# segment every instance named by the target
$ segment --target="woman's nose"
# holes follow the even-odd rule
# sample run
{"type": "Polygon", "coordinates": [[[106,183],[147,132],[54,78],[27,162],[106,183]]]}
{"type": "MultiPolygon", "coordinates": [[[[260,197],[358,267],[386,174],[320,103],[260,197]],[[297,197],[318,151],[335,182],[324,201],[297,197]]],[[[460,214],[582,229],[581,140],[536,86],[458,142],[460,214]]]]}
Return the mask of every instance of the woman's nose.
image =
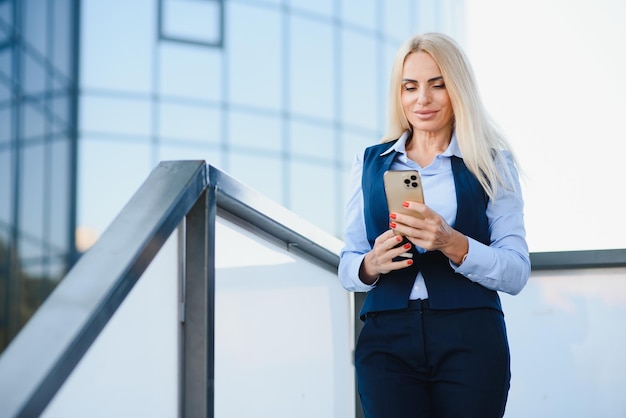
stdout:
{"type": "Polygon", "coordinates": [[[428,104],[430,101],[430,95],[427,89],[419,89],[418,92],[417,102],[421,105],[428,104]]]}

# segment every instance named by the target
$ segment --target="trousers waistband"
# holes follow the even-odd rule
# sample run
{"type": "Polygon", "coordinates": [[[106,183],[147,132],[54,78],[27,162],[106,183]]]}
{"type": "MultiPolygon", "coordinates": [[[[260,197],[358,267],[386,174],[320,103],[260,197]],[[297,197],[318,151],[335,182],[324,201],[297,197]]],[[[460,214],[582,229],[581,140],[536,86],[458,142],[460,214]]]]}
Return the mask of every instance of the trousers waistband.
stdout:
{"type": "Polygon", "coordinates": [[[430,308],[428,299],[418,299],[416,300],[409,300],[408,308],[406,309],[413,311],[418,311],[429,310],[430,308]]]}

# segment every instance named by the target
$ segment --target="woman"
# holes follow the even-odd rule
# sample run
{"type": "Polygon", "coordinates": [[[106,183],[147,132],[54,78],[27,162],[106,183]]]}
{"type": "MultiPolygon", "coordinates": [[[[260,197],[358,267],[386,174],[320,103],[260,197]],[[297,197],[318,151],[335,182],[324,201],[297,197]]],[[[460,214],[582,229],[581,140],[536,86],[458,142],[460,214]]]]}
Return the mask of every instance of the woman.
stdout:
{"type": "Polygon", "coordinates": [[[498,291],[517,295],[525,285],[531,272],[523,218],[523,202],[515,162],[508,144],[484,110],[469,62],[457,44],[446,35],[430,33],[412,37],[404,43],[396,55],[391,74],[388,131],[381,144],[368,147],[355,160],[352,173],[352,191],[347,208],[345,243],[339,267],[340,279],[346,290],[368,292],[360,314],[364,322],[355,353],[358,388],[365,415],[369,418],[438,417],[486,418],[503,416],[510,382],[508,341],[498,291]],[[404,206],[414,212],[415,216],[388,212],[383,183],[385,170],[418,170],[422,179],[425,204],[405,201],[404,206]]]}

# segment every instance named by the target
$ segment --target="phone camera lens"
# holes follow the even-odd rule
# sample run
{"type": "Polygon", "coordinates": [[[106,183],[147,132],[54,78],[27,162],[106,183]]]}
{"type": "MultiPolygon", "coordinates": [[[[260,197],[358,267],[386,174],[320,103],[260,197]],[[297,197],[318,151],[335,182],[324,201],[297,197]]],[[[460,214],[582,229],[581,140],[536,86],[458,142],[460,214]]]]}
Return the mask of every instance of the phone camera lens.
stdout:
{"type": "Polygon", "coordinates": [[[417,176],[413,175],[412,176],[411,174],[410,179],[413,181],[417,180],[417,176]]]}
{"type": "Polygon", "coordinates": [[[416,182],[415,182],[410,185],[414,188],[417,188],[418,187],[418,183],[416,182]]]}
{"type": "Polygon", "coordinates": [[[409,179],[404,179],[404,183],[407,185],[409,185],[410,181],[409,179]]]}

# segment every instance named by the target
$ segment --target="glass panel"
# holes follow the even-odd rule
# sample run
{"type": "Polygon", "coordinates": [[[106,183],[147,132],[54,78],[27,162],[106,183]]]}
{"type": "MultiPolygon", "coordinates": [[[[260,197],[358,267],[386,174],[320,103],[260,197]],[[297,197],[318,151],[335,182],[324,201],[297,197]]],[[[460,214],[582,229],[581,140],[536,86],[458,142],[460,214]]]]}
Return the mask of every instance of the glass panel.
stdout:
{"type": "Polygon", "coordinates": [[[161,43],[159,48],[160,54],[160,66],[159,70],[160,82],[159,86],[161,94],[189,98],[219,102],[222,96],[223,83],[222,64],[222,54],[220,50],[205,48],[192,48],[174,43],[161,43]]]}
{"type": "Polygon", "coordinates": [[[43,256],[42,248],[44,235],[44,215],[45,211],[44,192],[44,144],[35,144],[23,147],[21,151],[22,155],[20,168],[19,211],[18,217],[19,221],[19,233],[20,237],[19,250],[20,258],[27,259],[39,258],[43,256]]]}
{"type": "Polygon", "coordinates": [[[21,132],[21,140],[32,138],[42,138],[45,133],[45,129],[46,121],[42,112],[37,106],[40,104],[27,103],[22,106],[21,132]]]}
{"type": "Polygon", "coordinates": [[[11,117],[12,111],[11,113],[11,108],[4,107],[0,107],[0,145],[9,143],[11,140],[11,134],[12,122],[11,117]]]}
{"type": "Polygon", "coordinates": [[[289,178],[290,198],[290,209],[294,212],[321,228],[331,233],[335,233],[337,220],[336,203],[336,188],[337,183],[332,166],[322,166],[298,161],[294,161],[289,164],[290,170],[289,178]]]}
{"type": "Polygon", "coordinates": [[[26,94],[35,95],[44,93],[46,89],[46,73],[44,68],[41,64],[28,54],[22,54],[24,67],[23,72],[22,88],[26,94]]]}
{"type": "Polygon", "coordinates": [[[40,55],[47,56],[46,44],[47,24],[47,6],[50,2],[43,2],[40,0],[22,0],[23,4],[22,10],[26,13],[22,13],[23,21],[22,34],[24,37],[27,44],[35,49],[40,55]]]}
{"type": "Polygon", "coordinates": [[[364,149],[369,146],[379,143],[381,139],[377,134],[368,135],[355,132],[345,131],[341,133],[343,153],[342,160],[343,161],[351,166],[354,159],[357,154],[362,155],[364,149]]]}
{"type": "MultiPolygon", "coordinates": [[[[9,25],[12,26],[13,22],[13,2],[4,0],[5,1],[0,1],[0,19],[1,19],[9,25]]],[[[0,33],[2,32],[2,29],[0,29],[0,33]]],[[[0,39],[2,37],[0,34],[0,39]]]]}
{"type": "Polygon", "coordinates": [[[295,9],[324,15],[328,17],[332,17],[334,13],[333,0],[318,0],[314,1],[306,0],[288,0],[291,9],[294,10],[295,9]]]}
{"type": "Polygon", "coordinates": [[[216,275],[215,326],[215,417],[312,418],[328,417],[343,418],[355,417],[355,397],[354,368],[351,361],[354,343],[351,297],[341,286],[334,273],[308,256],[303,256],[297,251],[287,250],[283,242],[278,244],[254,233],[254,229],[245,229],[222,218],[216,220],[216,244],[215,271],[216,275]],[[241,401],[241,393],[246,393],[246,402],[241,401]]]}
{"type": "Polygon", "coordinates": [[[283,173],[282,169],[283,165],[280,159],[258,155],[246,155],[242,153],[232,153],[227,156],[228,160],[228,173],[244,184],[261,193],[278,203],[284,204],[283,193],[283,173]]]}
{"type": "Polygon", "coordinates": [[[86,134],[81,140],[79,149],[78,196],[78,228],[87,228],[97,234],[101,234],[122,209],[148,176],[153,168],[151,160],[151,145],[146,143],[95,141],[86,134]]]}
{"type": "Polygon", "coordinates": [[[506,412],[506,418],[549,417],[609,417],[616,418],[625,416],[626,400],[623,389],[626,385],[626,365],[623,348],[626,343],[624,324],[626,317],[626,268],[605,268],[597,269],[563,270],[534,272],[526,287],[519,295],[513,296],[502,294],[502,304],[506,317],[511,354],[512,382],[506,412]]]}
{"type": "Polygon", "coordinates": [[[335,135],[333,127],[329,124],[326,126],[292,120],[290,124],[290,143],[289,148],[292,154],[306,157],[322,159],[326,161],[331,161],[336,158],[335,147],[335,135]]]}
{"type": "Polygon", "coordinates": [[[228,89],[231,101],[239,104],[277,110],[281,109],[282,101],[283,80],[284,74],[282,64],[281,16],[279,12],[250,5],[227,2],[226,25],[229,52],[228,57],[228,89]],[[250,22],[254,22],[254,36],[247,31],[241,29],[250,27],[250,22]]]}
{"type": "Polygon", "coordinates": [[[51,126],[49,126],[50,132],[48,133],[67,133],[69,123],[71,122],[69,118],[69,100],[67,96],[61,95],[49,99],[48,102],[50,109],[54,116],[51,120],[51,126]]]}
{"type": "Polygon", "coordinates": [[[290,25],[289,56],[290,60],[289,87],[290,94],[289,98],[290,108],[294,113],[323,118],[331,120],[335,117],[337,111],[334,99],[335,95],[334,80],[334,61],[333,30],[332,25],[298,17],[292,15],[290,25]]]}
{"type": "Polygon", "coordinates": [[[388,85],[388,80],[381,81],[378,76],[381,66],[387,64],[379,63],[375,39],[345,29],[342,33],[342,83],[340,87],[342,94],[342,114],[345,123],[358,127],[376,130],[380,125],[379,119],[386,106],[381,102],[387,99],[387,95],[378,97],[376,85],[388,85]]]}
{"type": "Polygon", "coordinates": [[[414,1],[413,7],[410,0],[396,0],[392,2],[381,2],[384,12],[383,10],[384,24],[383,29],[386,36],[394,38],[398,41],[402,41],[412,35],[412,22],[414,19],[413,12],[418,8],[414,1]]]}
{"type": "Polygon", "coordinates": [[[58,140],[49,144],[49,154],[48,159],[51,166],[50,170],[46,176],[49,189],[47,195],[50,200],[47,204],[48,209],[46,212],[49,235],[47,238],[48,243],[53,246],[55,252],[68,253],[70,242],[69,244],[70,233],[69,226],[70,206],[75,200],[70,194],[70,171],[71,167],[70,154],[71,148],[69,140],[58,140]]]}
{"type": "Polygon", "coordinates": [[[159,119],[159,134],[162,140],[169,141],[185,141],[212,142],[217,143],[221,141],[221,110],[218,108],[189,105],[182,105],[170,103],[161,103],[159,106],[160,110],[159,119]]]}
{"type": "Polygon", "coordinates": [[[222,42],[221,35],[221,9],[222,5],[217,1],[206,0],[202,1],[194,0],[162,0],[162,36],[183,41],[200,42],[211,44],[218,44],[222,42]]]}
{"type": "Polygon", "coordinates": [[[138,92],[151,92],[152,87],[153,51],[155,39],[154,30],[157,1],[97,0],[86,0],[81,2],[81,10],[82,28],[89,28],[81,33],[81,83],[86,87],[138,92]]]}
{"type": "Polygon", "coordinates": [[[12,196],[12,188],[13,182],[11,153],[10,149],[0,149],[0,229],[4,228],[8,229],[12,222],[11,215],[13,201],[12,196]]]}
{"type": "Polygon", "coordinates": [[[179,341],[180,324],[179,317],[179,290],[177,250],[177,233],[174,232],[132,289],[43,412],[42,418],[65,417],[179,417],[179,370],[180,364],[179,341]]]}
{"type": "Polygon", "coordinates": [[[344,22],[363,27],[363,26],[373,31],[377,28],[376,23],[377,13],[376,0],[362,0],[358,1],[341,1],[341,17],[344,22]]]}
{"type": "Polygon", "coordinates": [[[52,49],[49,58],[56,70],[61,72],[65,78],[71,77],[72,45],[72,41],[71,36],[73,32],[72,8],[76,6],[73,0],[56,0],[49,3],[53,9],[54,40],[51,45],[52,49]]]}
{"type": "Polygon", "coordinates": [[[81,108],[79,113],[81,118],[80,123],[81,130],[92,132],[124,134],[135,135],[147,138],[151,135],[152,129],[152,104],[148,99],[144,101],[136,100],[132,100],[125,98],[99,97],[87,95],[82,95],[81,108]]]}
{"type": "Polygon", "coordinates": [[[233,110],[228,114],[229,124],[229,144],[231,144],[236,148],[241,147],[249,151],[256,149],[268,150],[278,152],[282,149],[282,134],[281,127],[282,125],[280,117],[260,115],[240,112],[233,110]]]}
{"type": "Polygon", "coordinates": [[[12,63],[11,54],[11,49],[4,50],[0,50],[0,79],[3,79],[0,82],[0,103],[6,102],[11,99],[10,83],[12,71],[11,67],[12,63]]]}

